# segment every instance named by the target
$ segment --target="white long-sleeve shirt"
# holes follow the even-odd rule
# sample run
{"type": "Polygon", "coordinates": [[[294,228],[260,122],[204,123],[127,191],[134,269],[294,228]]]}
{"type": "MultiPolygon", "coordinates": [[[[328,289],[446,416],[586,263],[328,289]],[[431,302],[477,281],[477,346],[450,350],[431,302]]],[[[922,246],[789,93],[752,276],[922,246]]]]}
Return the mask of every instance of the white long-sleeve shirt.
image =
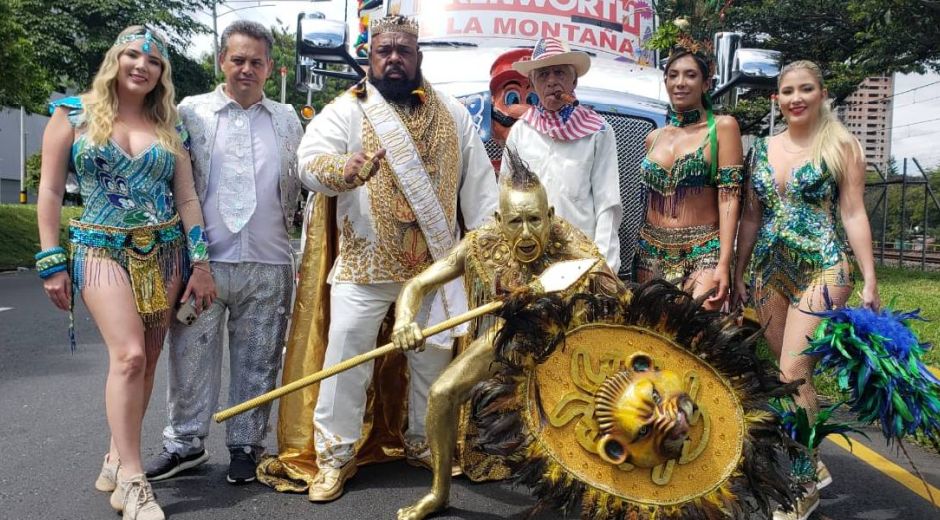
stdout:
{"type": "MultiPolygon", "coordinates": [[[[616,141],[614,133],[609,125],[587,137],[573,141],[555,140],[535,130],[525,120],[519,120],[512,128],[507,139],[505,150],[514,149],[539,178],[546,190],[549,202],[555,209],[556,214],[578,228],[594,241],[614,273],[620,269],[620,244],[618,232],[623,213],[620,197],[620,188],[616,141]]],[[[509,168],[505,151],[500,172],[504,172],[509,168]]]]}

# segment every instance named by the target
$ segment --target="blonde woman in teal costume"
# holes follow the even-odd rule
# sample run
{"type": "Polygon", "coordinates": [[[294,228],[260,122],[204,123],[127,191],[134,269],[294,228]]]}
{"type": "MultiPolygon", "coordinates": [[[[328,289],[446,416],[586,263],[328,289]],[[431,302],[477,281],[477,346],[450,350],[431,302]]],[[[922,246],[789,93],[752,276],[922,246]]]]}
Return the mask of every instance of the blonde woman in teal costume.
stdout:
{"type": "Polygon", "coordinates": [[[640,232],[637,277],[640,282],[655,278],[663,278],[678,284],[697,298],[714,288],[716,292],[705,301],[706,308],[718,311],[725,303],[730,287],[735,232],[738,222],[740,189],[742,182],[742,148],[740,134],[736,119],[726,116],[714,116],[706,93],[710,86],[709,60],[704,53],[681,49],[673,52],[665,68],[665,84],[671,103],[666,126],[649,134],[646,139],[647,155],[640,165],[649,199],[645,223],[640,232]]]}
{"type": "Polygon", "coordinates": [[[90,90],[81,96],[57,101],[44,135],[38,215],[42,251],[36,255],[38,270],[51,301],[62,310],[71,310],[73,293],[81,295],[103,337],[109,352],[109,370],[105,392],[106,415],[113,437],[95,488],[111,492],[110,503],[125,519],[158,520],[165,518],[143,473],[140,457],[141,425],[153,385],[154,372],[173,308],[178,300],[193,299],[197,312],[211,303],[215,290],[209,267],[200,206],[194,189],[186,135],[178,121],[165,40],[147,27],[133,26],[124,30],[106,54],[90,90]],[[59,245],[59,222],[67,170],[76,172],[85,206],[80,219],[71,221],[69,251],[59,245]]]}
{"type": "MultiPolygon", "coordinates": [[[[742,305],[749,299],[743,276],[751,256],[753,298],[770,348],[778,359],[783,379],[789,381],[805,379],[796,399],[797,405],[807,410],[811,420],[818,411],[817,396],[811,380],[816,359],[799,354],[808,347],[807,337],[813,333],[820,320],[804,311],[825,310],[827,296],[836,307],[845,305],[853,288],[852,265],[836,222],[840,219],[860,269],[864,283],[861,293],[862,305],[876,310],[880,307],[869,223],[864,205],[865,159],[858,141],[836,120],[827,103],[827,93],[819,67],[810,61],[796,61],[783,68],[778,81],[778,101],[788,129],[775,136],[758,140],[753,147],[748,191],[738,237],[738,254],[734,279],[735,304],[742,305]]],[[[790,516],[779,513],[774,518],[806,518],[819,501],[814,485],[811,493],[790,516]]],[[[820,488],[832,481],[828,472],[820,463],[817,471],[820,488]]]]}

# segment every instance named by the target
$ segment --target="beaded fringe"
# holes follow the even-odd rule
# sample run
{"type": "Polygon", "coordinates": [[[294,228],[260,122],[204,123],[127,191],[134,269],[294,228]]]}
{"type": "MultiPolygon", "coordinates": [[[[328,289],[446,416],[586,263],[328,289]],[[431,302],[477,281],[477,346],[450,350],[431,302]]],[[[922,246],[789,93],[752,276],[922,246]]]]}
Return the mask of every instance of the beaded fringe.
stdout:
{"type": "Polygon", "coordinates": [[[719,229],[710,225],[679,228],[660,228],[649,226],[642,226],[639,236],[639,247],[642,253],[639,258],[638,269],[651,273],[654,278],[661,278],[680,285],[684,284],[686,277],[697,271],[713,268],[717,266],[720,249],[718,238],[719,229]]]}
{"type": "MultiPolygon", "coordinates": [[[[186,278],[185,273],[189,272],[188,257],[183,239],[156,245],[157,250],[145,256],[137,254],[127,248],[103,248],[72,242],[70,254],[70,274],[73,286],[73,296],[86,287],[97,287],[103,284],[109,285],[131,283],[138,312],[146,329],[158,328],[164,324],[165,314],[170,307],[166,292],[168,282],[176,277],[186,278]],[[95,260],[110,260],[113,262],[103,262],[95,260]]],[[[74,318],[70,315],[70,350],[75,351],[74,318]]]]}

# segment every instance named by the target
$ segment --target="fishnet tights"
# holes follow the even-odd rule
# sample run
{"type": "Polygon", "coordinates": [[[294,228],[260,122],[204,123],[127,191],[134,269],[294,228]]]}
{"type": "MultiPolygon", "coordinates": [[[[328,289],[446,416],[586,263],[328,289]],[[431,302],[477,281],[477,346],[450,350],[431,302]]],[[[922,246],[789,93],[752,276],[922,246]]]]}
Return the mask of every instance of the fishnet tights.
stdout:
{"type": "Polygon", "coordinates": [[[803,311],[817,312],[826,309],[824,290],[828,290],[829,297],[836,308],[844,305],[851,293],[852,285],[839,286],[818,284],[807,288],[797,305],[791,305],[788,298],[770,288],[765,288],[762,295],[759,290],[755,295],[758,314],[762,325],[766,327],[765,333],[770,349],[778,361],[781,373],[781,380],[785,382],[803,379],[807,382],[800,386],[795,400],[797,405],[806,410],[810,420],[814,420],[819,408],[816,390],[812,382],[813,372],[817,359],[800,353],[809,347],[807,337],[812,335],[821,320],[803,311]]]}

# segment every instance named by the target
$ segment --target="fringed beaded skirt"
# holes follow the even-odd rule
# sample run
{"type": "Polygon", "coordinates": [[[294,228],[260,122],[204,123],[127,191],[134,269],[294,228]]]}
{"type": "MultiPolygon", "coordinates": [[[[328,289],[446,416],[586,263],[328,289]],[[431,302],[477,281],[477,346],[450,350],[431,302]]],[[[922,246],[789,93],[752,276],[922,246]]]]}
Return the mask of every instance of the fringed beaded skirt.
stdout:
{"type": "Polygon", "coordinates": [[[640,231],[638,243],[638,269],[649,272],[653,278],[660,278],[678,284],[684,284],[686,278],[697,271],[715,268],[718,263],[720,250],[719,227],[712,225],[672,228],[666,228],[644,225],[640,231]]]}
{"type": "Polygon", "coordinates": [[[124,269],[131,284],[138,313],[147,329],[163,324],[166,311],[170,309],[167,292],[171,280],[189,272],[188,258],[184,235],[178,215],[168,221],[158,224],[128,228],[106,226],[71,220],[69,228],[71,252],[70,272],[75,293],[79,293],[84,287],[114,282],[117,274],[110,271],[115,266],[109,262],[95,262],[96,259],[111,260],[124,269]]]}

